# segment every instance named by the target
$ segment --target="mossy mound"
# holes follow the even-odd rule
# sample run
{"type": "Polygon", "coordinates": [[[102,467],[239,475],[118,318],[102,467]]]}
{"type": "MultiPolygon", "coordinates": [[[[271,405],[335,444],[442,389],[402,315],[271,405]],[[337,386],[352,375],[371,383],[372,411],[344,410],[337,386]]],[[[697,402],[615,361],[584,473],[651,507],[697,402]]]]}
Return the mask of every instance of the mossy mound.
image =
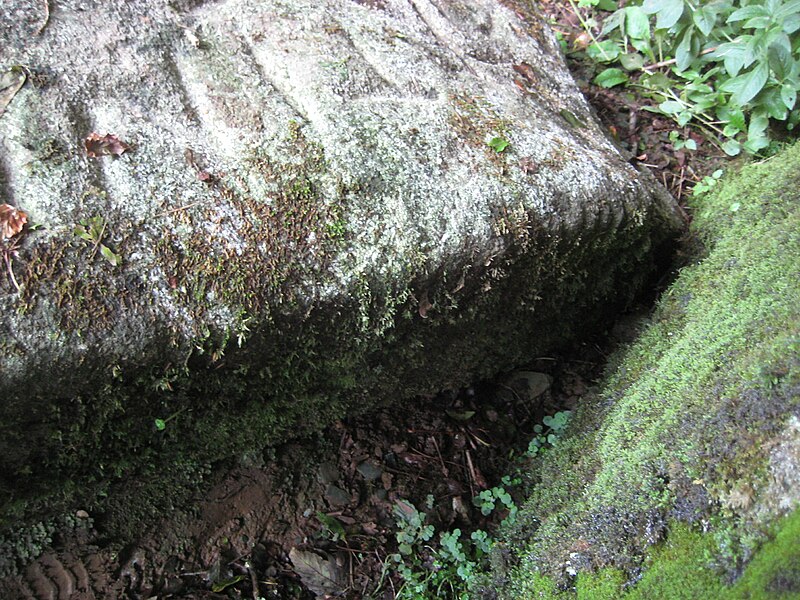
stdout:
{"type": "Polygon", "coordinates": [[[561,590],[553,579],[538,574],[525,581],[516,590],[520,598],[577,598],[581,600],[649,600],[653,599],[678,600],[707,600],[716,599],[737,600],[790,600],[800,597],[800,509],[773,526],[769,539],[759,550],[737,581],[728,584],[722,579],[714,557],[718,550],[717,539],[711,534],[704,534],[683,523],[676,523],[670,527],[667,539],[646,554],[647,571],[634,586],[627,586],[624,571],[612,567],[578,574],[573,590],[561,590]]]}
{"type": "Polygon", "coordinates": [[[603,390],[579,409],[564,440],[532,466],[532,491],[515,526],[505,532],[513,555],[498,558],[495,579],[506,598],[543,598],[577,594],[581,598],[619,597],[624,583],[632,597],[652,598],[781,597],[796,594],[798,515],[750,562],[774,521],[800,503],[800,426],[800,225],[800,144],[771,159],[748,167],[696,202],[693,229],[706,246],[706,255],[684,269],[660,301],[654,317],[638,341],[621,355],[603,390]],[[779,553],[794,566],[779,573],[769,566],[771,553],[779,553]],[[750,560],[747,573],[760,573],[728,587],[750,560]],[[662,542],[649,556],[646,547],[662,542]]]}

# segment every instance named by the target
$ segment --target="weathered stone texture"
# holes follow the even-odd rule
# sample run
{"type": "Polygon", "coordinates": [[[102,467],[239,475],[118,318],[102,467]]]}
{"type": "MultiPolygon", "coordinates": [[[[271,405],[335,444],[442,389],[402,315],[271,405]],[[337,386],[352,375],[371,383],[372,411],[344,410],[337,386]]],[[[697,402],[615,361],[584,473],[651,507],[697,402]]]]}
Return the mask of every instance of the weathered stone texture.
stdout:
{"type": "MultiPolygon", "coordinates": [[[[68,399],[93,408],[98,390],[152,378],[165,394],[223,372],[276,407],[300,397],[312,400],[298,412],[330,419],[364,398],[399,386],[407,394],[491,372],[546,348],[629,297],[647,276],[653,251],[679,227],[673,200],[647,176],[639,174],[605,137],[566,70],[555,41],[530,10],[519,13],[493,1],[382,0],[365,2],[284,0],[58,1],[41,35],[42,2],[10,0],[0,10],[0,68],[23,67],[29,79],[0,117],[0,199],[26,210],[41,228],[24,233],[12,264],[19,291],[8,276],[0,279],[0,409],[10,427],[35,428],[47,421],[66,431],[68,399]],[[121,156],[87,157],[82,141],[92,132],[113,134],[133,148],[121,156]],[[89,242],[75,235],[75,226],[94,218],[100,232],[89,242]],[[510,143],[501,153],[487,145],[494,137],[510,143]],[[103,254],[102,246],[122,259],[117,267],[103,254]],[[343,406],[331,400],[338,392],[351,394],[343,406]]],[[[129,391],[113,410],[94,411],[91,426],[131,413],[129,391]]],[[[5,458],[5,473],[17,473],[33,451],[19,448],[5,458]]],[[[139,397],[149,420],[165,400],[139,397]]]]}

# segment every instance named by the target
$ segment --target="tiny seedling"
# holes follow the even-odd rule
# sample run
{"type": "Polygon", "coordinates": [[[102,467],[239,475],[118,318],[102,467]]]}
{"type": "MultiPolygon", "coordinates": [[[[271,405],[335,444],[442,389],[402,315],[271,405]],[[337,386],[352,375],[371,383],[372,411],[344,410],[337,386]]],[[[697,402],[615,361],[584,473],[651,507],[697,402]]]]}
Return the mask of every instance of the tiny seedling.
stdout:
{"type": "Polygon", "coordinates": [[[501,137],[494,137],[486,144],[491,148],[497,153],[501,153],[505,151],[509,147],[510,143],[505,139],[501,137]]]}
{"type": "Polygon", "coordinates": [[[718,169],[709,176],[706,176],[700,181],[695,184],[692,191],[693,196],[698,197],[712,190],[717,184],[724,172],[722,169],[718,169]]]}
{"type": "Polygon", "coordinates": [[[103,241],[107,226],[107,221],[98,215],[87,219],[81,219],[78,225],[73,228],[73,234],[77,237],[91,244],[92,244],[92,258],[99,249],[102,256],[113,266],[119,266],[122,262],[122,256],[112,251],[103,241]]]}
{"type": "Polygon", "coordinates": [[[528,456],[534,457],[548,447],[555,445],[564,432],[571,416],[571,411],[560,411],[551,416],[544,416],[542,424],[534,425],[534,435],[529,444],[527,452],[528,456]]]}
{"type": "Polygon", "coordinates": [[[184,408],[174,413],[165,419],[158,418],[154,419],[154,426],[157,431],[164,431],[166,428],[168,423],[173,420],[186,410],[186,408],[184,408]]]}
{"type": "Polygon", "coordinates": [[[697,145],[695,141],[691,138],[681,138],[678,131],[673,130],[669,134],[669,140],[672,144],[675,151],[679,151],[684,149],[688,150],[693,151],[697,149],[697,145]]]}

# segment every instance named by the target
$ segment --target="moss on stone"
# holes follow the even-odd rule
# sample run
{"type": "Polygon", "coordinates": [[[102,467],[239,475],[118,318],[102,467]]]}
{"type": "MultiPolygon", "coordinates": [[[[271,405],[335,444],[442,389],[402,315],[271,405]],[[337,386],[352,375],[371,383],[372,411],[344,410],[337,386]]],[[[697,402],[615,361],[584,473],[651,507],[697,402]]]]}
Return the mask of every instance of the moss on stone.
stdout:
{"type": "MultiPolygon", "coordinates": [[[[722,567],[730,574],[741,566],[761,540],[761,531],[781,510],[768,485],[775,464],[769,453],[779,440],[792,415],[800,410],[800,222],[800,144],[765,162],[752,165],[726,180],[717,192],[696,202],[693,230],[706,243],[707,255],[685,269],[662,298],[651,323],[636,343],[615,360],[616,367],[599,394],[583,403],[566,438],[531,471],[532,492],[507,540],[521,543],[508,597],[544,576],[566,589],[575,584],[568,574],[573,568],[581,573],[611,567],[623,570],[631,581],[648,568],[643,549],[668,535],[678,546],[688,530],[665,525],[673,518],[686,523],[711,520],[717,538],[704,538],[702,548],[718,550],[722,567]]],[[[662,562],[671,562],[668,548],[662,562]]],[[[795,472],[799,465],[782,465],[795,472]]],[[[592,581],[579,574],[578,581],[592,581]]]]}
{"type": "Polygon", "coordinates": [[[719,599],[738,600],[788,600],[800,597],[800,510],[795,510],[792,514],[776,523],[771,539],[762,545],[735,582],[726,583],[718,567],[718,544],[713,534],[703,533],[684,523],[674,522],[669,525],[667,539],[648,550],[645,562],[648,569],[635,585],[625,585],[625,574],[618,569],[605,568],[595,572],[579,573],[573,588],[561,589],[554,579],[536,572],[531,577],[520,577],[520,584],[515,589],[521,599],[546,599],[613,600],[621,598],[628,600],[649,600],[654,599],[677,600],[719,599]]]}
{"type": "Polygon", "coordinates": [[[588,572],[580,573],[577,578],[576,591],[578,600],[617,600],[623,594],[623,588],[626,579],[625,575],[621,570],[612,568],[607,568],[596,572],[588,572]]]}
{"type": "Polygon", "coordinates": [[[733,587],[731,596],[751,600],[787,600],[800,597],[800,510],[796,510],[793,514],[776,525],[777,532],[773,539],[766,543],[747,566],[742,576],[733,587]]]}

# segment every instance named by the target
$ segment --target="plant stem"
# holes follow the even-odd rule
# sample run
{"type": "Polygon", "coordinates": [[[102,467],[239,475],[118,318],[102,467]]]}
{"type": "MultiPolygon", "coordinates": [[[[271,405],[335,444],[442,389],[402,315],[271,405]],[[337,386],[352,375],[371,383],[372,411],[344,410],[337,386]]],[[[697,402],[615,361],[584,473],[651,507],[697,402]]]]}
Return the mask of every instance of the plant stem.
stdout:
{"type": "Polygon", "coordinates": [[[592,41],[597,47],[600,51],[606,61],[612,60],[599,44],[595,36],[580,12],[579,8],[575,5],[574,0],[569,0],[570,5],[574,14],[576,15],[585,31],[590,37],[592,41]]]}
{"type": "MultiPolygon", "coordinates": [[[[678,61],[676,58],[669,59],[659,62],[652,65],[643,66],[642,70],[650,74],[652,70],[660,68],[674,64],[678,61]]],[[[706,49],[700,52],[700,56],[713,52],[717,50],[719,46],[715,46],[706,49]]]]}
{"type": "Polygon", "coordinates": [[[8,252],[4,252],[4,259],[6,263],[8,273],[11,281],[15,288],[18,294],[21,290],[21,289],[15,277],[12,266],[12,261],[10,257],[8,252]]]}

